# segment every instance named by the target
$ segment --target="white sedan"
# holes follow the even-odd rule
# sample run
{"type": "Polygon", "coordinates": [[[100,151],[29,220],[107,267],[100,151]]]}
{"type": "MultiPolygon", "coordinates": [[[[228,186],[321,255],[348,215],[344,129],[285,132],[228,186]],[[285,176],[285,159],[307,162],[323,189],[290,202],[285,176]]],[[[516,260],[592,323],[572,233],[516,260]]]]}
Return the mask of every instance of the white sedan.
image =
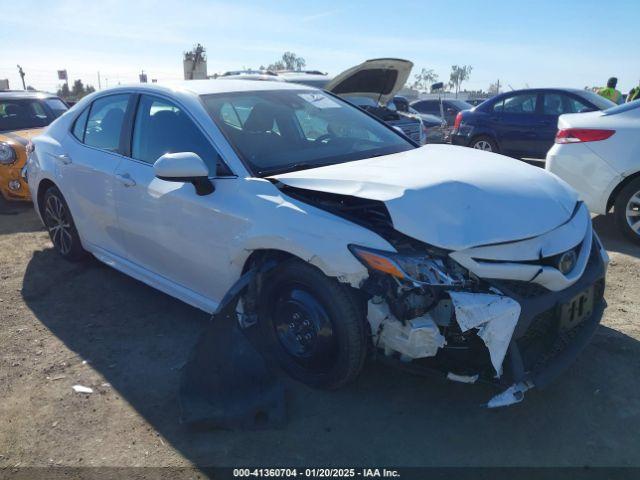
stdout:
{"type": "Polygon", "coordinates": [[[397,361],[425,363],[455,380],[469,383],[481,378],[508,388],[492,405],[502,405],[521,400],[524,390],[548,383],[577,356],[597,328],[605,305],[603,298],[607,256],[592,229],[589,213],[572,188],[543,170],[492,153],[438,144],[421,148],[386,124],[327,92],[285,82],[189,81],[175,86],[141,85],[104,90],[84,98],[36,140],[28,165],[28,181],[36,209],[50,233],[55,249],[68,260],[80,260],[89,252],[108,265],[207,312],[217,311],[228,291],[239,292],[238,317],[243,327],[260,329],[262,340],[289,374],[310,385],[335,388],[357,377],[368,352],[377,349],[397,361]],[[261,271],[272,266],[241,289],[243,272],[261,271]]]}
{"type": "Polygon", "coordinates": [[[557,134],[555,144],[547,153],[546,168],[564,180],[576,189],[591,211],[598,214],[605,214],[613,208],[617,225],[628,238],[636,242],[640,242],[640,101],[635,101],[603,111],[577,114],[567,114],[559,117],[557,134]]]}

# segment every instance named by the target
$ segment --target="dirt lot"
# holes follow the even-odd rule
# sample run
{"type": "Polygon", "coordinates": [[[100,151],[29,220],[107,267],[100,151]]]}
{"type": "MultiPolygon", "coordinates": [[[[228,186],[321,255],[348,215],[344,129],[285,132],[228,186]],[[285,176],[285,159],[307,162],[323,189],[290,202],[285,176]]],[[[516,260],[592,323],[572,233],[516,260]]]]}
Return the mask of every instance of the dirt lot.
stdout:
{"type": "Polygon", "coordinates": [[[608,309],[594,341],[562,378],[546,390],[529,392],[523,404],[496,412],[479,408],[495,391],[489,387],[460,385],[414,377],[379,365],[369,365],[356,384],[337,392],[320,392],[292,384],[289,399],[290,421],[285,429],[253,432],[193,431],[178,422],[177,387],[181,369],[207,315],[94,261],[74,265],[59,259],[31,208],[2,204],[0,208],[0,466],[95,465],[121,466],[240,465],[527,465],[640,465],[640,249],[623,241],[614,229],[611,218],[595,218],[595,225],[612,257],[607,290],[608,309]],[[73,393],[75,383],[94,388],[93,395],[73,393]]]}

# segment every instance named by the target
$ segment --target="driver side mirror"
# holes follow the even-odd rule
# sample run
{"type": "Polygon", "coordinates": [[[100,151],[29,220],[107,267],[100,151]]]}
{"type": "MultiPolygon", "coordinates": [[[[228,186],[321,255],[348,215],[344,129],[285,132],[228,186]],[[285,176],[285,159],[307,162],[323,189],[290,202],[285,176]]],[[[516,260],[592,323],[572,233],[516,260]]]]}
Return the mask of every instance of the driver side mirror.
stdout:
{"type": "Polygon", "coordinates": [[[192,152],[181,152],[179,153],[168,153],[163,155],[157,159],[153,166],[155,176],[162,180],[176,182],[189,182],[193,184],[197,194],[201,196],[210,194],[216,189],[209,178],[209,169],[201,158],[196,154],[192,152]]]}

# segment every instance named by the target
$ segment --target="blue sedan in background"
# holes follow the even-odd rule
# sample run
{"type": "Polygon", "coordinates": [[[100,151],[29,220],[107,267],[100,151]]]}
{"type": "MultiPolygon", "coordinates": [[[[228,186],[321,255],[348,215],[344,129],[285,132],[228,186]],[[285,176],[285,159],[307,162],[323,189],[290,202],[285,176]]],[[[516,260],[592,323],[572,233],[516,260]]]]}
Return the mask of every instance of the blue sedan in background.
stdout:
{"type": "Polygon", "coordinates": [[[590,91],[574,89],[526,89],[503,93],[489,99],[472,109],[458,113],[455,120],[451,140],[453,144],[489,151],[497,152],[519,158],[544,158],[547,152],[554,142],[559,114],[576,113],[608,109],[616,104],[590,91]]]}

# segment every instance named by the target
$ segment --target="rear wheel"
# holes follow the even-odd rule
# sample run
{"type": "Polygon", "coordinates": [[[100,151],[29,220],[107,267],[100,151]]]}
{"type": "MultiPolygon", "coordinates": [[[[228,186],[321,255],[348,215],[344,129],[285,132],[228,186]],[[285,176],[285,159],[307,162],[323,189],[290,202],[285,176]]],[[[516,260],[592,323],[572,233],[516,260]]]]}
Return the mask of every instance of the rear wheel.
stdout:
{"type": "Polygon", "coordinates": [[[469,145],[472,148],[490,152],[498,152],[497,143],[491,137],[487,136],[481,136],[473,138],[469,145]]]}
{"type": "Polygon", "coordinates": [[[260,325],[269,350],[283,369],[294,378],[310,386],[333,389],[352,381],[361,372],[367,349],[367,341],[364,316],[353,294],[347,287],[324,275],[319,269],[295,258],[284,263],[268,275],[264,282],[260,296],[260,325]]]}
{"type": "Polygon", "coordinates": [[[82,247],[79,236],[67,204],[63,196],[57,187],[51,186],[46,191],[42,200],[41,211],[45,225],[49,232],[50,237],[56,251],[67,260],[76,261],[83,259],[87,253],[82,247]]]}
{"type": "Polygon", "coordinates": [[[640,178],[636,178],[623,188],[619,193],[615,202],[614,213],[617,225],[625,236],[636,243],[640,243],[640,178]]]}

